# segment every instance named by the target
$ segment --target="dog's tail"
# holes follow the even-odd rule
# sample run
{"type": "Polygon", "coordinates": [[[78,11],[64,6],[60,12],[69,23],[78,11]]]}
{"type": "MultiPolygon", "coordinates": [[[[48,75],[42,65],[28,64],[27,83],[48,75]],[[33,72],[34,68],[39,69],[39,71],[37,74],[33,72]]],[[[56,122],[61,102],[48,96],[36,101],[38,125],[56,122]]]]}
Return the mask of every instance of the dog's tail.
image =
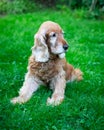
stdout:
{"type": "Polygon", "coordinates": [[[83,80],[83,72],[79,69],[78,68],[74,69],[74,67],[72,65],[68,64],[67,65],[66,77],[67,81],[71,82],[76,80],[77,81],[83,80]]]}
{"type": "Polygon", "coordinates": [[[83,72],[79,69],[78,68],[74,69],[74,71],[72,73],[71,81],[72,79],[72,81],[76,80],[77,81],[81,81],[83,78],[83,72]]]}

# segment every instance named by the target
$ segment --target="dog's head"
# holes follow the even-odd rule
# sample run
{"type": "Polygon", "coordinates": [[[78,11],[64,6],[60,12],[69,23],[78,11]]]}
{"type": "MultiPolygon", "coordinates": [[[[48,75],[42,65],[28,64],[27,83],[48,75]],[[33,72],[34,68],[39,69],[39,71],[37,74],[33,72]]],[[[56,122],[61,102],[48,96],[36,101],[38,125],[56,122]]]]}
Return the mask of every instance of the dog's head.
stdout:
{"type": "Polygon", "coordinates": [[[64,58],[65,57],[65,53],[68,48],[68,45],[63,36],[63,32],[60,26],[56,23],[49,21],[45,22],[40,26],[40,27],[38,31],[34,37],[35,41],[35,45],[32,48],[32,53],[35,57],[35,60],[38,62],[45,62],[49,60],[50,54],[50,53],[54,55],[58,55],[60,58],[64,58]]]}

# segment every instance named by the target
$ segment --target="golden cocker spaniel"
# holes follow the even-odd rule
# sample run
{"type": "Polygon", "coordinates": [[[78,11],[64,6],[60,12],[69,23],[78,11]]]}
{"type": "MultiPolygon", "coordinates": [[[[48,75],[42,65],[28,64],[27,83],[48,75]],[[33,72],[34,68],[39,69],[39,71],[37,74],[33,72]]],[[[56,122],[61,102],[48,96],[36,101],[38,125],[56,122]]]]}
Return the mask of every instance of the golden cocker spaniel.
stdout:
{"type": "Polygon", "coordinates": [[[50,21],[45,21],[40,27],[34,38],[35,39],[35,43],[33,47],[32,48],[32,54],[29,59],[28,70],[28,71],[25,77],[25,80],[22,87],[19,92],[19,96],[12,99],[11,102],[15,104],[16,103],[23,103],[28,101],[31,97],[33,93],[34,92],[38,89],[40,85],[45,84],[45,85],[49,85],[50,87],[53,91],[52,97],[47,99],[47,104],[50,105],[58,105],[63,101],[64,97],[65,90],[66,84],[67,81],[71,81],[78,80],[76,81],[82,80],[82,71],[81,73],[80,69],[74,69],[74,67],[66,62],[65,55],[66,50],[67,52],[68,46],[68,45],[64,38],[62,29],[61,28],[57,23],[50,21]]]}

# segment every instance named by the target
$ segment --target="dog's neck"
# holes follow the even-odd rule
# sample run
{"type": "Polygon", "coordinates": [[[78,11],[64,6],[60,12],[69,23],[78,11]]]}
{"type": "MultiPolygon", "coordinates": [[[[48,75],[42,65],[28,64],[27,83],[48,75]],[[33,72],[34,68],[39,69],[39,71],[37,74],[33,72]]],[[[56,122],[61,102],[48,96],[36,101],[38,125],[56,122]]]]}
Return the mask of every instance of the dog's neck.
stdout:
{"type": "Polygon", "coordinates": [[[49,60],[55,60],[59,58],[58,55],[55,55],[51,53],[50,54],[49,60]]]}

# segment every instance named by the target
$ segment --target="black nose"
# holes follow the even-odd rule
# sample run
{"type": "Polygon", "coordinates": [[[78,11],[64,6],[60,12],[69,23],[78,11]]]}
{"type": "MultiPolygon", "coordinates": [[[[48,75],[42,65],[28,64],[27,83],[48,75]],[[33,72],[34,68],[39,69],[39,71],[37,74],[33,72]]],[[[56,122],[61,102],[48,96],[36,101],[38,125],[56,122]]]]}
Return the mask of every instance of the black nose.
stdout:
{"type": "Polygon", "coordinates": [[[63,45],[64,50],[67,50],[69,46],[66,44],[63,45]]]}

